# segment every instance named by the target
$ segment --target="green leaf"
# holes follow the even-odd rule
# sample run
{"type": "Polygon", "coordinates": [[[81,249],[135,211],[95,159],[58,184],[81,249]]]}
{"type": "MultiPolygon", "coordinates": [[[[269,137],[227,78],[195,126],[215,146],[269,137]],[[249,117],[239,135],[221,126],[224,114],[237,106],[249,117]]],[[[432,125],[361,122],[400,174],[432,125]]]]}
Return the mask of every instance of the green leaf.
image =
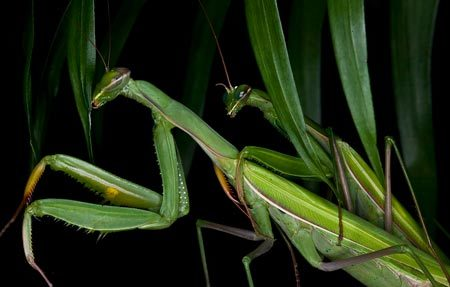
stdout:
{"type": "Polygon", "coordinates": [[[322,180],[332,186],[327,179],[312,145],[307,135],[305,122],[289,60],[285,41],[277,6],[276,1],[272,0],[247,0],[245,9],[250,38],[258,66],[265,84],[270,96],[275,110],[283,126],[295,148],[298,153],[310,169],[312,173],[321,175],[322,180]]]}
{"type": "Polygon", "coordinates": [[[326,9],[326,4],[325,0],[312,1],[304,0],[293,1],[291,9],[288,39],[288,48],[290,61],[297,89],[300,96],[300,101],[305,114],[317,123],[321,123],[321,85],[320,81],[321,75],[321,44],[323,20],[326,9]]]}
{"type": "Polygon", "coordinates": [[[39,159],[40,153],[40,147],[41,139],[35,137],[36,135],[33,131],[33,112],[32,89],[32,73],[31,68],[33,51],[34,39],[34,2],[33,0],[28,3],[30,3],[29,12],[28,10],[29,15],[25,30],[24,47],[25,56],[25,60],[23,76],[23,91],[25,110],[28,129],[31,152],[31,166],[35,165],[39,159]]]}
{"type": "MultiPolygon", "coordinates": [[[[52,54],[51,58],[49,62],[47,77],[47,82],[49,97],[55,97],[58,93],[60,84],[60,80],[64,63],[66,59],[67,53],[67,36],[63,33],[56,32],[60,34],[55,41],[54,47],[52,47],[51,54],[52,54]]],[[[65,20],[62,25],[66,24],[65,20]]]]}
{"type": "Polygon", "coordinates": [[[347,0],[337,1],[329,0],[328,5],[329,19],[335,55],[343,87],[349,108],[355,125],[372,166],[378,178],[383,181],[383,171],[377,147],[377,142],[376,127],[367,62],[367,50],[364,15],[364,4],[363,0],[347,0]]]}
{"type": "Polygon", "coordinates": [[[435,156],[432,119],[431,86],[431,54],[434,28],[438,4],[439,0],[421,1],[405,1],[399,0],[390,2],[392,59],[393,82],[399,131],[404,160],[411,178],[412,184],[416,191],[418,200],[421,204],[425,218],[429,222],[428,226],[433,227],[432,221],[436,216],[437,195],[436,160],[435,156]]]}
{"type": "Polygon", "coordinates": [[[96,53],[95,48],[91,43],[95,43],[95,25],[94,0],[72,1],[69,13],[68,38],[68,53],[67,51],[69,73],[73,91],[77,108],[82,124],[90,159],[93,160],[93,155],[91,133],[90,105],[92,90],[92,86],[95,69],[95,59],[96,53]]]}
{"type": "MultiPolygon", "coordinates": [[[[189,52],[183,95],[180,101],[200,116],[203,114],[205,97],[209,82],[209,78],[215,53],[217,49],[210,26],[207,21],[207,17],[209,18],[216,34],[219,35],[229,6],[230,0],[220,1],[208,0],[202,2],[205,8],[207,14],[206,16],[200,6],[192,29],[191,44],[189,52]]],[[[186,133],[177,134],[177,141],[182,159],[186,175],[190,168],[196,144],[186,133]]]]}
{"type": "Polygon", "coordinates": [[[31,158],[30,162],[32,167],[42,158],[41,151],[46,134],[46,130],[48,121],[48,111],[51,110],[51,99],[58,94],[61,72],[66,56],[66,34],[61,32],[66,25],[66,15],[67,7],[60,20],[50,45],[48,55],[43,64],[38,67],[42,69],[34,76],[39,75],[39,77],[33,78],[33,61],[34,39],[36,34],[35,29],[34,1],[30,1],[30,15],[26,26],[24,42],[25,52],[25,65],[23,83],[24,102],[26,111],[27,123],[30,140],[31,158]],[[34,85],[31,83],[37,78],[34,85]]]}
{"type": "MultiPolygon", "coordinates": [[[[67,28],[68,24],[67,15],[71,4],[68,4],[56,28],[55,32],[54,37],[51,43],[46,63],[44,66],[43,74],[46,79],[47,86],[46,95],[47,99],[51,99],[57,96],[59,91],[60,85],[61,75],[63,74],[62,69],[64,65],[67,55],[67,43],[68,35],[64,32],[67,28]]],[[[51,110],[50,104],[51,103],[47,103],[47,109],[51,110]]],[[[46,122],[42,124],[45,128],[46,122]]]]}

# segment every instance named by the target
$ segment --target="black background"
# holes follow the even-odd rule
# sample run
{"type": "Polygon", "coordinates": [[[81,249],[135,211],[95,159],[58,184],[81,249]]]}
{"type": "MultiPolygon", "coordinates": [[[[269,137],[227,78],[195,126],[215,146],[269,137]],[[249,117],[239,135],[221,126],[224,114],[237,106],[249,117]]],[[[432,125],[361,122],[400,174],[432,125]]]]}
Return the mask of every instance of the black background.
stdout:
{"type": "MultiPolygon", "coordinates": [[[[188,180],[191,199],[191,214],[177,221],[170,229],[158,231],[134,231],[110,234],[98,241],[99,233],[88,234],[47,219],[34,221],[33,237],[36,260],[56,286],[176,286],[180,285],[205,286],[196,237],[195,222],[198,218],[249,229],[250,224],[221,191],[207,157],[198,148],[188,180]]],[[[131,69],[133,78],[151,82],[175,99],[182,94],[192,23],[198,10],[197,1],[180,1],[176,4],[168,1],[150,1],[144,8],[118,63],[131,69]]],[[[21,89],[23,63],[22,42],[25,19],[24,7],[17,6],[3,11],[5,37],[2,45],[7,51],[5,57],[2,112],[2,142],[4,146],[0,226],[6,222],[18,203],[29,172],[29,151],[21,89]]],[[[121,98],[104,107],[104,139],[102,145],[95,147],[96,164],[123,177],[157,190],[161,187],[152,142],[152,122],[150,112],[134,102],[121,98]]],[[[369,64],[372,88],[374,94],[379,139],[386,135],[397,136],[394,113],[390,70],[388,2],[366,1],[369,64]]],[[[221,101],[223,90],[213,84],[226,81],[219,61],[216,56],[208,92],[204,120],[239,149],[247,145],[258,145],[292,153],[290,145],[266,123],[258,111],[247,108],[233,121],[227,118],[221,101]]],[[[433,52],[433,105],[441,197],[439,211],[441,220],[448,227],[448,209],[445,196],[449,188],[445,167],[450,155],[444,138],[447,133],[445,100],[448,74],[448,50],[446,27],[448,23],[448,3],[442,1],[438,14],[433,52]]],[[[220,40],[234,84],[246,83],[262,88],[248,38],[243,7],[241,1],[232,1],[220,40]]],[[[43,154],[64,153],[87,159],[80,122],[68,85],[67,75],[63,75],[62,94],[53,101],[53,108],[49,113],[49,125],[43,154]]],[[[205,236],[212,286],[247,286],[240,257],[255,248],[256,244],[212,231],[205,231],[205,236]]],[[[324,126],[332,126],[336,132],[358,150],[362,150],[346,107],[333,56],[327,22],[323,34],[323,66],[324,126]]],[[[19,221],[0,240],[0,285],[44,286],[44,282],[27,264],[23,255],[19,221]]],[[[278,239],[272,251],[255,261],[252,267],[256,286],[295,286],[288,252],[279,235],[278,239]]],[[[89,194],[78,184],[59,174],[48,172],[39,184],[35,198],[59,197],[98,202],[98,198],[89,194]]],[[[35,42],[36,54],[45,58],[55,25],[65,7],[57,1],[36,1],[36,29],[40,40],[35,42]]],[[[330,283],[337,285],[360,285],[344,272],[323,273],[312,268],[297,254],[303,286],[330,283]]],[[[98,0],[97,17],[100,34],[107,35],[106,4],[98,0]]],[[[289,6],[282,2],[280,7],[283,19],[287,15],[289,6]]],[[[111,9],[113,15],[115,7],[112,2],[111,9]]]]}

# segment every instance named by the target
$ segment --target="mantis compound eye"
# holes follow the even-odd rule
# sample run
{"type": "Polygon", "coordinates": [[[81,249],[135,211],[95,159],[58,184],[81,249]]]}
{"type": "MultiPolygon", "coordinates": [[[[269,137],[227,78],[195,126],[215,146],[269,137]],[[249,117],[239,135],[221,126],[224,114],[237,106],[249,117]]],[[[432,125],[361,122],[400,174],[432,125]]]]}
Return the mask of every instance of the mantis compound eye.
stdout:
{"type": "Polygon", "coordinates": [[[124,84],[128,83],[130,76],[131,71],[127,68],[115,68],[111,70],[111,79],[109,85],[108,85],[103,89],[111,91],[114,90],[118,88],[123,88],[124,84]]]}
{"type": "Polygon", "coordinates": [[[236,102],[237,101],[246,100],[250,94],[251,92],[251,87],[248,85],[241,85],[237,87],[236,86],[234,94],[236,102]]]}
{"type": "Polygon", "coordinates": [[[252,89],[249,85],[244,85],[246,84],[235,87],[228,92],[224,95],[224,100],[226,107],[227,111],[227,115],[228,115],[233,118],[240,110],[242,108],[246,105],[248,99],[251,93],[252,89]]]}

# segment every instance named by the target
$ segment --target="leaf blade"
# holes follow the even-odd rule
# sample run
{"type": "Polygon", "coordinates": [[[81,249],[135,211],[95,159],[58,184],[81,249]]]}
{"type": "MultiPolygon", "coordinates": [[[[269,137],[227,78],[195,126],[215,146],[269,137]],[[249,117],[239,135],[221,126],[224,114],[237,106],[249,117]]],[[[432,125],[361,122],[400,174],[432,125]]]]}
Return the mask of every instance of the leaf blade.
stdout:
{"type": "Polygon", "coordinates": [[[275,111],[295,148],[298,153],[310,169],[312,173],[318,174],[322,180],[332,186],[327,178],[313,146],[308,138],[302,109],[298,95],[291,68],[286,45],[276,2],[271,0],[247,0],[245,9],[246,11],[247,23],[251,41],[255,56],[263,79],[272,101],[275,111]]]}
{"type": "Polygon", "coordinates": [[[82,125],[84,133],[89,156],[92,161],[93,153],[91,131],[90,102],[92,95],[92,85],[94,77],[95,67],[95,61],[96,53],[95,48],[91,43],[95,43],[95,23],[94,0],[72,1],[69,14],[68,41],[68,49],[67,54],[69,73],[76,104],[82,125]]]}
{"type": "Polygon", "coordinates": [[[25,57],[23,75],[23,89],[24,105],[28,130],[30,148],[31,150],[31,159],[30,164],[32,168],[35,165],[39,159],[40,153],[40,144],[41,140],[35,137],[37,135],[33,132],[34,128],[33,121],[32,78],[32,71],[31,71],[33,51],[34,41],[34,1],[32,0],[30,4],[29,10],[30,16],[26,25],[25,31],[24,46],[24,51],[25,57]]]}
{"type": "MultiPolygon", "coordinates": [[[[399,128],[403,157],[408,170],[419,201],[422,205],[424,216],[428,223],[432,223],[437,214],[436,210],[438,189],[437,185],[435,147],[432,118],[431,87],[431,54],[435,21],[439,0],[419,2],[397,1],[390,2],[392,64],[394,92],[397,116],[397,123],[399,128]]],[[[429,228],[434,229],[435,224],[428,224],[429,228]]]]}
{"type": "Polygon", "coordinates": [[[323,22],[326,9],[326,2],[323,0],[314,1],[301,0],[293,2],[291,9],[288,38],[288,47],[289,55],[295,82],[305,114],[317,123],[321,123],[321,84],[320,80],[321,74],[321,43],[323,22]]]}
{"type": "Polygon", "coordinates": [[[380,180],[384,178],[381,162],[377,147],[377,139],[375,118],[372,99],[367,61],[367,49],[365,29],[364,10],[364,2],[360,0],[354,0],[336,1],[328,0],[328,8],[330,27],[335,55],[342,84],[349,108],[355,125],[363,145],[372,167],[380,180]]]}

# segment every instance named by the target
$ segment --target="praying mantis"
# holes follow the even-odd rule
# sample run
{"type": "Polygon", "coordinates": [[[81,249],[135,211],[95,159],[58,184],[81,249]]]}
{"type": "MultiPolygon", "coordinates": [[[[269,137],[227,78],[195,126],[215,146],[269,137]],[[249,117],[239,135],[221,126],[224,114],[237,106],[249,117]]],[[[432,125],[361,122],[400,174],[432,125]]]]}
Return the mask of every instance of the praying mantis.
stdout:
{"type": "MultiPolygon", "coordinates": [[[[77,207],[80,214],[87,215],[92,211],[92,218],[99,217],[100,213],[109,214],[117,220],[113,212],[130,218],[128,222],[115,221],[103,231],[116,231],[129,228],[157,229],[169,226],[175,218],[186,214],[188,201],[179,160],[176,149],[168,132],[174,125],[193,137],[213,161],[225,174],[232,184],[236,179],[236,165],[241,165],[241,175],[243,176],[246,205],[251,206],[260,204],[264,205],[266,217],[270,214],[292,239],[294,238],[288,225],[302,225],[294,220],[288,214],[287,207],[283,208],[271,197],[288,192],[295,202],[300,200],[300,193],[308,197],[312,196],[319,206],[330,210],[330,214],[324,216],[338,224],[337,207],[310,194],[303,189],[267,170],[244,159],[238,162],[238,151],[185,108],[166,96],[154,86],[144,82],[132,81],[128,70],[121,68],[108,72],[99,85],[92,105],[99,107],[120,93],[124,93],[131,98],[152,109],[157,126],[155,130],[155,142],[163,175],[164,193],[163,198],[158,194],[113,177],[91,165],[67,156],[48,156],[36,168],[29,181],[32,186],[45,164],[70,173],[92,187],[98,187],[103,196],[113,204],[145,208],[155,211],[155,213],[128,209],[110,208],[61,200],[43,200],[32,203],[27,209],[24,221],[25,235],[25,246],[27,255],[31,254],[31,232],[31,214],[38,215],[43,212],[66,219],[76,225],[92,228],[88,223],[79,223],[84,220],[77,217],[77,207]],[[57,211],[67,207],[73,207],[74,214],[57,211]],[[132,191],[128,193],[122,189],[122,184],[132,191]],[[168,149],[161,152],[157,149],[168,149]],[[264,180],[273,179],[269,183],[264,180]],[[173,178],[180,178],[174,182],[173,178]]],[[[342,242],[344,251],[360,252],[365,248],[370,250],[371,247],[365,246],[361,249],[344,245],[353,238],[347,235],[345,230],[357,230],[347,226],[358,223],[365,228],[383,238],[386,247],[403,243],[392,236],[345,212],[342,218],[344,225],[344,237],[342,242]]],[[[447,284],[433,259],[412,247],[419,257],[432,272],[432,277],[437,276],[438,284],[447,284]]],[[[387,263],[380,259],[381,264],[398,267],[395,260],[417,268],[418,263],[407,256],[400,255],[387,263]]],[[[318,240],[336,242],[338,233],[335,225],[331,237],[319,233],[310,235],[318,240]]],[[[416,270],[411,276],[416,276],[421,280],[428,278],[416,270]]],[[[395,271],[403,274],[410,274],[405,272],[400,268],[395,271]]],[[[309,251],[320,248],[316,245],[311,247],[309,251]]],[[[229,195],[239,204],[241,200],[229,195]]],[[[302,177],[314,176],[306,172],[302,177]]],[[[101,229],[100,224],[92,229],[101,229]]],[[[321,242],[326,246],[330,242],[321,242]]],[[[30,198],[27,193],[24,199],[30,198]]],[[[31,192],[30,186],[26,189],[31,192]]],[[[277,155],[286,160],[282,155],[277,155]]]]}

